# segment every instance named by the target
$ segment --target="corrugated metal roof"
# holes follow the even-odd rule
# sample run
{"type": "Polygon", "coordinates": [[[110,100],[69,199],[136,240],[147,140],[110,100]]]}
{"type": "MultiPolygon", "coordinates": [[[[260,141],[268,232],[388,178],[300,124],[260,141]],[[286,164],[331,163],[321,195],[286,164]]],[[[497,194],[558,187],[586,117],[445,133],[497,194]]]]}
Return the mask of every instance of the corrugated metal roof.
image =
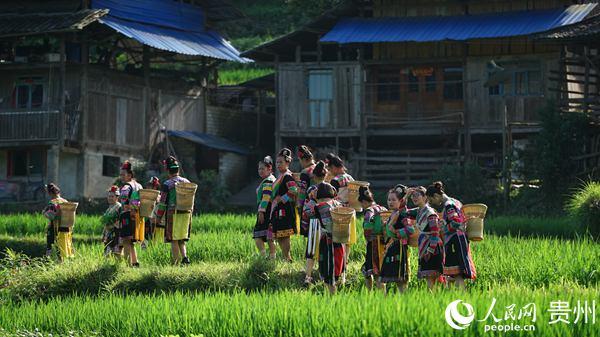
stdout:
{"type": "Polygon", "coordinates": [[[100,17],[106,14],[107,10],[83,10],[70,13],[43,13],[21,14],[12,14],[0,15],[0,36],[14,36],[30,34],[40,34],[44,33],[72,31],[82,29],[87,25],[95,21],[100,17]]]}
{"type": "Polygon", "coordinates": [[[170,136],[182,138],[188,140],[197,144],[205,146],[210,148],[224,151],[236,153],[242,155],[247,155],[251,152],[249,150],[243,147],[233,143],[226,139],[204,133],[193,131],[171,130],[167,130],[167,134],[170,136]]]}
{"type": "Polygon", "coordinates": [[[560,9],[539,10],[473,15],[424,17],[380,18],[343,18],[325,35],[321,38],[320,42],[349,43],[404,42],[428,42],[448,40],[455,40],[459,41],[474,39],[497,38],[528,35],[579,22],[587,17],[598,4],[582,4],[560,9]]]}
{"type": "Polygon", "coordinates": [[[180,54],[205,56],[220,59],[245,63],[251,61],[239,56],[239,52],[227,41],[215,31],[205,30],[204,23],[204,13],[199,7],[169,0],[93,0],[92,7],[109,9],[109,14],[101,19],[100,22],[126,36],[151,47],[180,54]]]}
{"type": "Polygon", "coordinates": [[[539,39],[564,40],[590,40],[594,35],[597,39],[600,34],[600,16],[594,16],[579,23],[562,27],[546,32],[534,35],[534,38],[539,39]]]}

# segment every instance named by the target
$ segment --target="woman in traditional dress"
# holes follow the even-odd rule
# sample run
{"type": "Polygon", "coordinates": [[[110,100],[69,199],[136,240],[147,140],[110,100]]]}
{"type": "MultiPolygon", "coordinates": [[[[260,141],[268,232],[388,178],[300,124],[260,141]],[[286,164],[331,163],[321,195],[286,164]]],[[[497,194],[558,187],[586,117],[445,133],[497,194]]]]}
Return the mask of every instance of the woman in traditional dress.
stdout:
{"type": "Polygon", "coordinates": [[[334,243],[331,230],[333,226],[333,222],[331,214],[331,210],[342,205],[336,198],[337,190],[330,183],[322,182],[317,185],[317,187],[310,192],[310,198],[318,201],[306,210],[308,216],[312,219],[318,220],[321,232],[318,251],[319,259],[319,272],[321,277],[331,294],[335,293],[337,289],[336,284],[343,274],[345,267],[345,248],[344,244],[338,243],[334,243]]]}
{"type": "Polygon", "coordinates": [[[177,198],[175,186],[179,183],[189,183],[189,180],[180,176],[180,165],[178,161],[175,157],[171,156],[164,161],[168,174],[168,178],[162,184],[160,200],[156,218],[153,220],[157,224],[161,222],[164,216],[166,220],[165,242],[171,243],[171,250],[172,264],[177,265],[180,263],[184,265],[191,264],[187,253],[186,242],[189,241],[191,229],[191,210],[187,211],[177,210],[177,198]]]}
{"type": "Polygon", "coordinates": [[[142,189],[142,185],[135,180],[132,165],[129,161],[125,161],[121,166],[120,175],[121,185],[119,199],[121,205],[120,222],[121,227],[120,234],[125,254],[128,258],[129,264],[133,267],[139,267],[139,263],[136,249],[134,245],[141,234],[136,232],[142,228],[141,224],[144,220],[139,213],[140,200],[138,191],[142,189]]]}
{"type": "Polygon", "coordinates": [[[445,256],[443,273],[449,281],[454,281],[457,288],[461,289],[465,288],[465,279],[475,280],[476,276],[476,271],[471,254],[471,251],[468,238],[465,232],[466,219],[462,211],[462,203],[456,199],[450,197],[445,193],[443,183],[438,181],[427,187],[426,194],[430,204],[436,207],[443,207],[443,211],[442,215],[443,219],[444,246],[445,256]]]}
{"type": "Polygon", "coordinates": [[[258,173],[262,180],[256,191],[258,212],[257,210],[257,218],[253,232],[253,236],[256,246],[260,253],[260,255],[266,257],[265,242],[268,242],[269,248],[269,255],[271,259],[274,259],[276,255],[276,248],[272,237],[273,235],[270,228],[271,224],[270,218],[271,212],[271,203],[273,183],[275,182],[275,178],[273,174],[273,161],[271,156],[267,156],[262,160],[258,162],[258,173]]]}
{"type": "MultiPolygon", "coordinates": [[[[154,205],[152,212],[149,217],[145,219],[145,233],[144,237],[145,239],[142,245],[143,250],[147,244],[151,243],[164,242],[164,221],[161,222],[161,224],[155,224],[153,220],[156,216],[157,207],[160,200],[160,194],[159,194],[154,205]],[[159,229],[162,228],[162,231],[159,229]]],[[[145,189],[150,189],[160,191],[161,187],[160,179],[156,176],[152,176],[145,184],[145,189]]]]}
{"type": "Polygon", "coordinates": [[[365,186],[360,186],[359,191],[358,200],[364,210],[364,216],[363,227],[365,239],[367,243],[366,248],[365,261],[361,269],[362,273],[365,278],[366,287],[371,290],[373,286],[373,279],[376,278],[378,287],[380,286],[379,278],[381,263],[385,247],[385,243],[383,237],[383,226],[380,213],[387,210],[386,208],[377,204],[374,199],[373,193],[365,186]]]}
{"type": "MultiPolygon", "coordinates": [[[[300,211],[303,209],[303,205],[307,198],[307,189],[311,186],[315,184],[313,177],[313,171],[316,165],[313,154],[307,146],[301,145],[298,150],[297,156],[302,167],[298,184],[298,191],[297,206],[300,211]]],[[[307,224],[303,224],[305,226],[301,226],[301,234],[306,237],[308,227],[306,227],[307,224]]]]}
{"type": "Polygon", "coordinates": [[[47,228],[46,245],[46,256],[51,256],[52,252],[52,247],[55,243],[58,249],[59,259],[62,261],[73,256],[74,256],[72,245],[72,228],[61,224],[61,209],[60,205],[68,201],[60,196],[60,189],[55,183],[51,183],[45,186],[50,199],[50,200],[42,212],[43,214],[49,221],[47,228]]]}
{"type": "Polygon", "coordinates": [[[444,249],[443,242],[440,235],[439,217],[433,208],[429,206],[426,194],[426,189],[421,186],[410,190],[410,195],[413,202],[417,207],[409,210],[407,214],[416,220],[415,226],[420,230],[418,241],[419,264],[418,275],[419,279],[425,278],[429,289],[433,289],[436,282],[443,275],[444,255],[444,249]]]}
{"type": "Polygon", "coordinates": [[[284,147],[278,154],[276,161],[276,167],[279,175],[274,184],[272,193],[274,197],[272,202],[271,219],[274,237],[280,245],[284,259],[290,262],[292,261],[290,252],[291,248],[290,236],[296,232],[296,222],[299,221],[296,206],[296,202],[298,195],[298,191],[297,184],[293,177],[289,167],[292,160],[292,151],[284,147]]]}
{"type": "Polygon", "coordinates": [[[101,219],[103,226],[103,234],[102,241],[105,246],[104,255],[107,257],[111,255],[118,257],[122,257],[123,247],[120,240],[120,228],[119,215],[121,212],[121,205],[118,201],[119,194],[120,194],[118,186],[114,185],[107,191],[107,201],[109,206],[103,215],[101,219]]]}
{"type": "MultiPolygon", "coordinates": [[[[393,211],[385,226],[387,241],[381,271],[380,282],[384,284],[391,283],[396,283],[399,291],[404,292],[407,287],[410,275],[408,241],[410,235],[414,233],[415,229],[410,221],[406,206],[406,194],[408,189],[405,185],[398,184],[388,192],[388,208],[393,211]]],[[[386,289],[385,284],[382,288],[386,289]]]]}
{"type": "Polygon", "coordinates": [[[324,161],[319,161],[315,166],[312,172],[312,179],[314,184],[307,188],[307,199],[303,205],[302,218],[302,222],[306,229],[307,240],[305,254],[306,261],[305,270],[305,278],[304,283],[306,287],[313,282],[312,272],[313,272],[315,258],[318,254],[319,241],[321,233],[320,229],[320,225],[317,219],[311,219],[309,215],[311,213],[311,209],[315,207],[317,202],[316,199],[308,197],[312,191],[315,191],[319,183],[323,182],[327,173],[324,161]]]}
{"type": "MultiPolygon", "coordinates": [[[[355,180],[352,176],[346,172],[346,168],[342,159],[336,155],[330,153],[327,157],[327,166],[333,177],[330,183],[337,191],[337,198],[342,204],[344,206],[348,207],[349,203],[349,196],[348,183],[355,180]]],[[[354,215],[350,225],[350,237],[348,242],[345,246],[345,265],[347,265],[351,248],[357,241],[356,226],[356,218],[354,215]]],[[[345,269],[342,278],[342,283],[345,283],[345,269]]]]}

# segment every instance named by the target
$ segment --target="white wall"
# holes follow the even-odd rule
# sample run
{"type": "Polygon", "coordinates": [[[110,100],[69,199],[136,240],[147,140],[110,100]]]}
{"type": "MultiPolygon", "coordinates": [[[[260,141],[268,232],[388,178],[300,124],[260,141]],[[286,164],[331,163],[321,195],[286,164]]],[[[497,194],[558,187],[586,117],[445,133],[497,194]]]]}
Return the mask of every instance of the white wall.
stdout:
{"type": "Polygon", "coordinates": [[[69,199],[77,199],[81,194],[81,186],[78,185],[78,174],[79,172],[78,167],[79,155],[75,154],[67,153],[60,153],[59,170],[59,175],[58,184],[61,189],[61,194],[64,198],[69,199]]]}

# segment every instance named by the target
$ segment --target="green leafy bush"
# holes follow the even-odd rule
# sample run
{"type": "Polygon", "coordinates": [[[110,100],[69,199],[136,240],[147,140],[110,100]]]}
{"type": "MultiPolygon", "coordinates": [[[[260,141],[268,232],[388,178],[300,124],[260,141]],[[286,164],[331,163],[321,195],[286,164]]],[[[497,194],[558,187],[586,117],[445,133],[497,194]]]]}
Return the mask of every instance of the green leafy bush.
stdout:
{"type": "Polygon", "coordinates": [[[583,184],[580,188],[576,190],[567,203],[567,209],[570,215],[583,226],[587,228],[590,232],[596,238],[600,236],[600,182],[588,182],[583,184]]]}
{"type": "Polygon", "coordinates": [[[231,194],[230,193],[224,183],[215,171],[211,170],[203,170],[199,175],[198,188],[195,201],[195,209],[197,210],[213,212],[221,212],[225,210],[227,201],[231,194]]]}

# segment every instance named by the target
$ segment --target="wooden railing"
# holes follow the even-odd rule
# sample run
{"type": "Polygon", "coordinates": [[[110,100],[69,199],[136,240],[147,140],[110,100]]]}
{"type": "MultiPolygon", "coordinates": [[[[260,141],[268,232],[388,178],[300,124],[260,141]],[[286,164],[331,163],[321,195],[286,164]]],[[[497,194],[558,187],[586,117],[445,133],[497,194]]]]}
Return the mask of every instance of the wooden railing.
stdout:
{"type": "Polygon", "coordinates": [[[404,114],[400,116],[396,116],[388,114],[369,113],[366,117],[367,125],[370,128],[397,128],[407,126],[430,127],[459,127],[463,125],[463,111],[456,111],[454,112],[441,112],[438,114],[428,114],[427,116],[419,117],[408,117],[404,114]]]}
{"type": "Polygon", "coordinates": [[[33,141],[47,141],[58,140],[61,130],[59,127],[60,119],[60,110],[54,110],[36,111],[26,110],[24,111],[17,110],[13,111],[0,111],[0,142],[33,141]]]}

